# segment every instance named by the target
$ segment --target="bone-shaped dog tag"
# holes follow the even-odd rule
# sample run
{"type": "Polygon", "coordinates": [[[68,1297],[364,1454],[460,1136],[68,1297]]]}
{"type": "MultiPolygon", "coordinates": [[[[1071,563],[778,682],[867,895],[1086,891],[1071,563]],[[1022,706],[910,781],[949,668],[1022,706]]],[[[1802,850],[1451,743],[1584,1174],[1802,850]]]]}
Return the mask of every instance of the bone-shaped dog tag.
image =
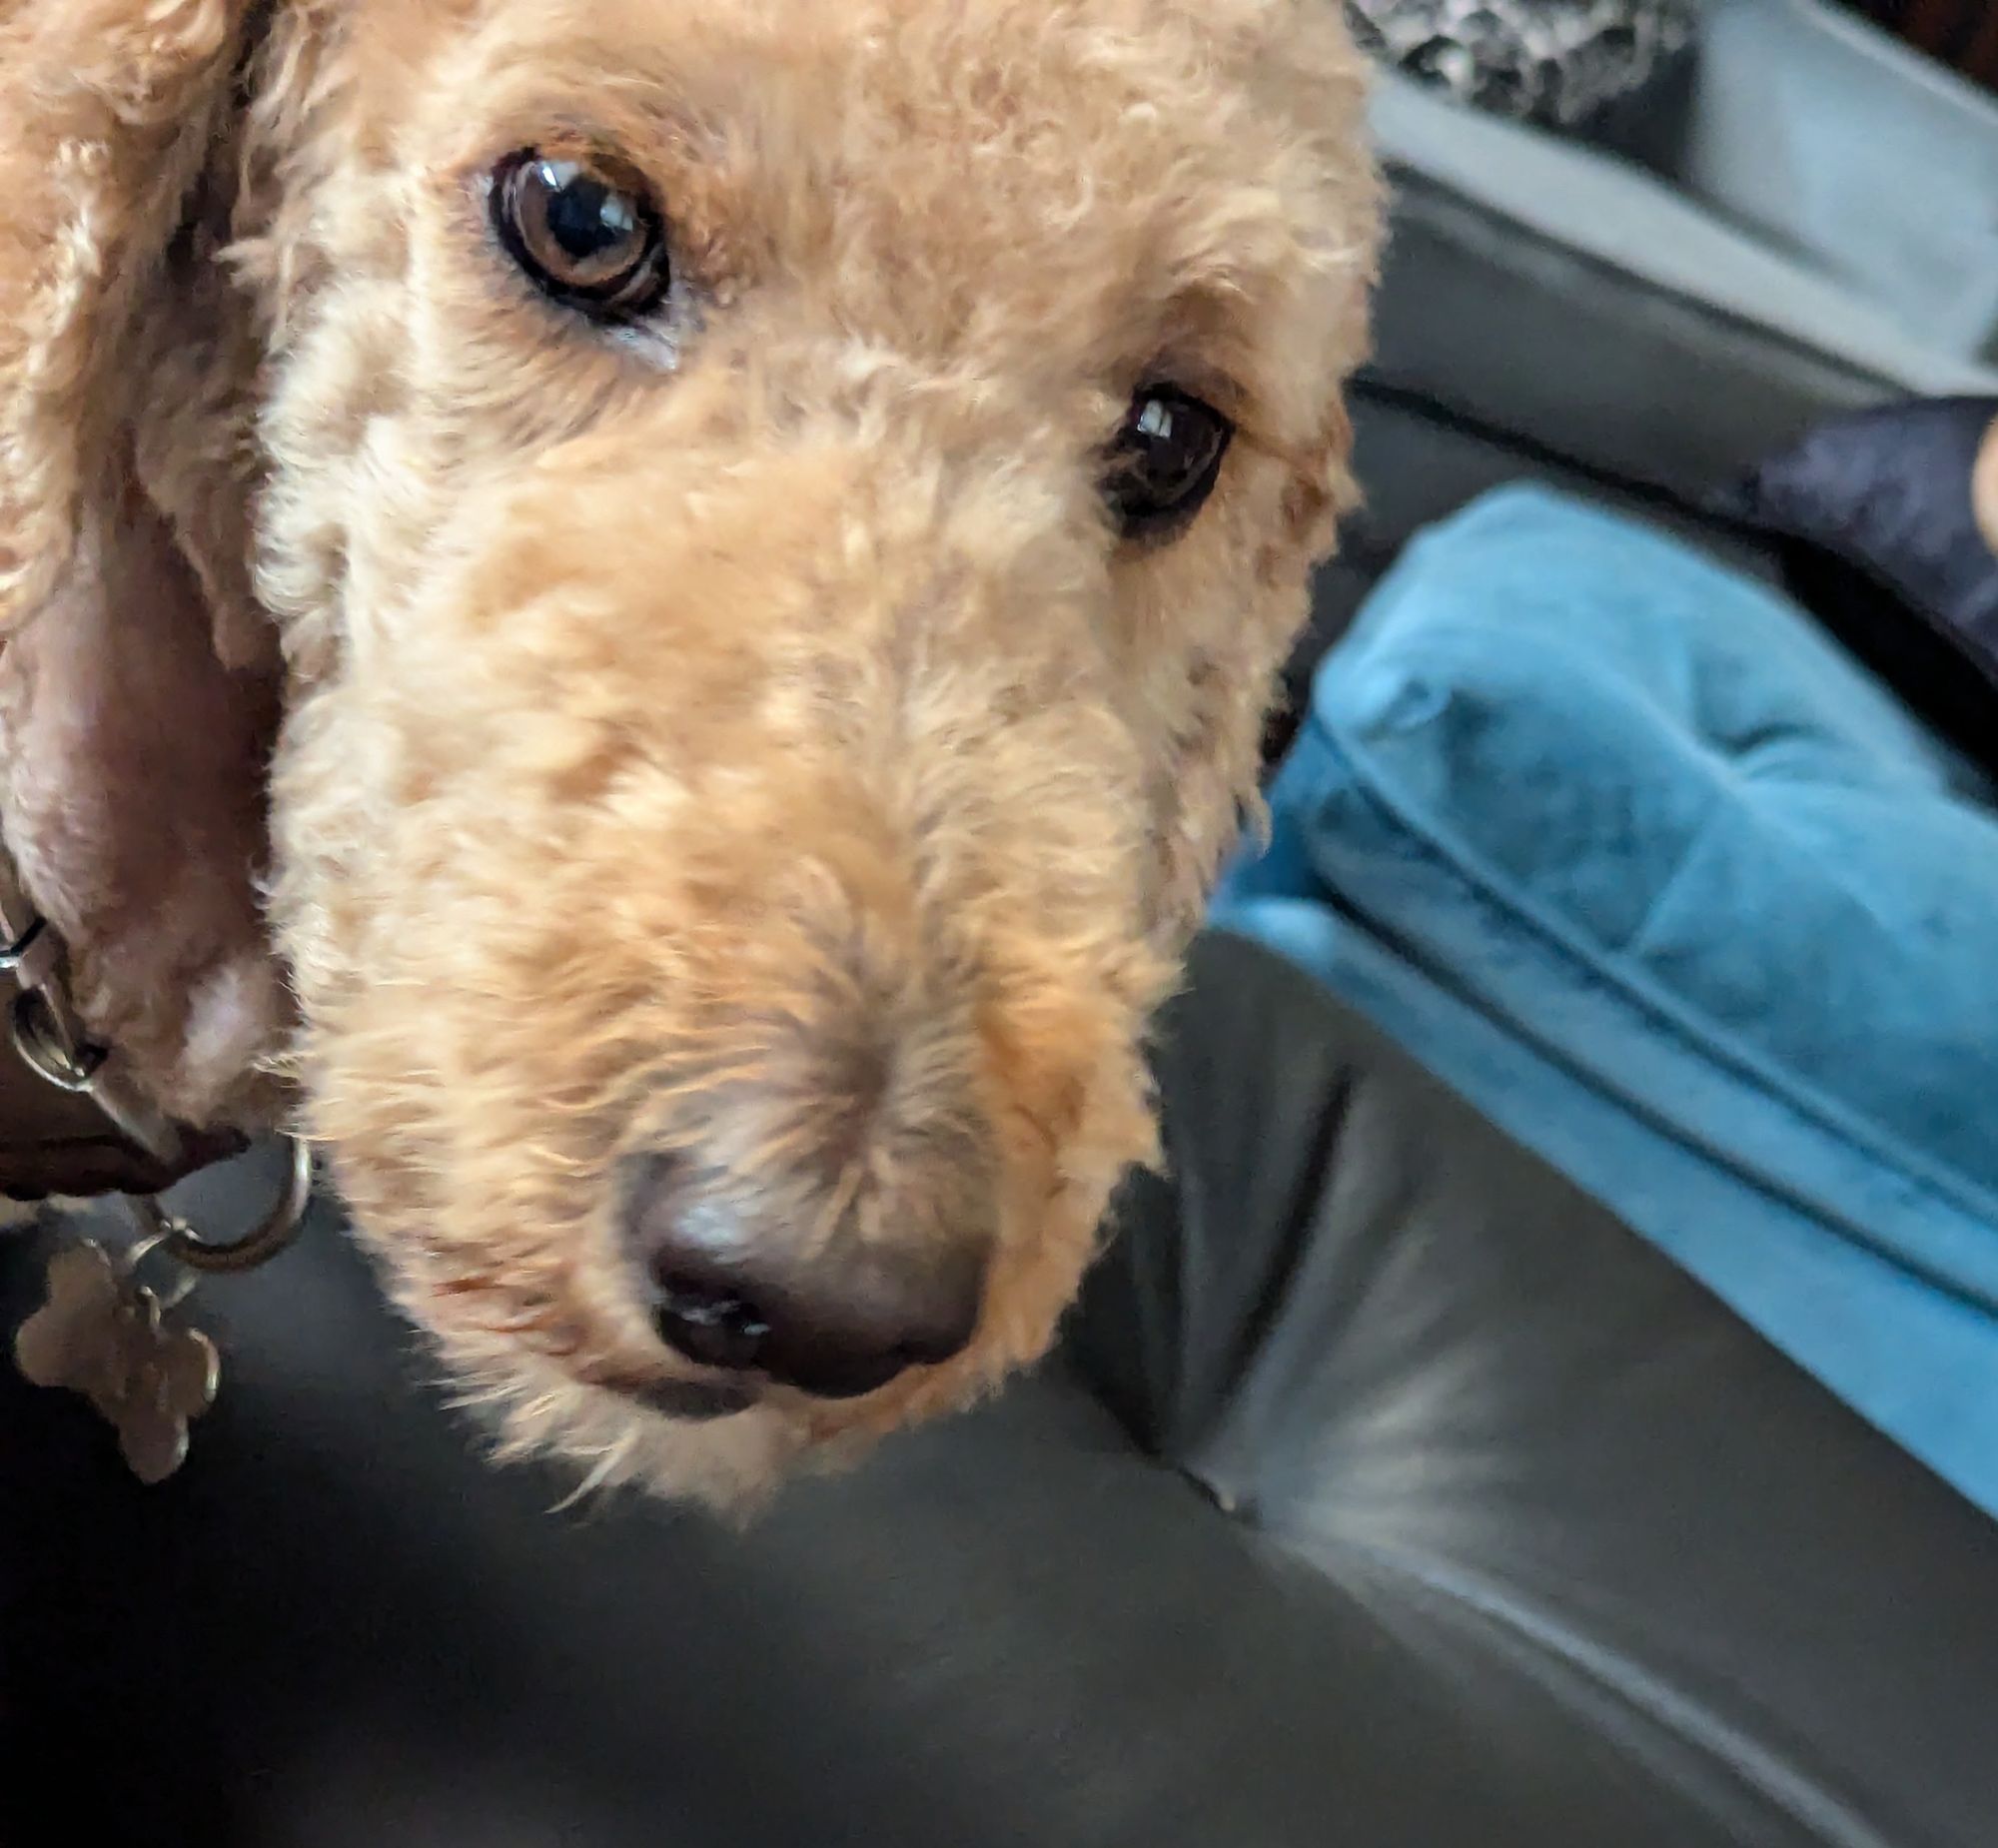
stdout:
{"type": "Polygon", "coordinates": [[[46,1305],[23,1324],[15,1340],[15,1358],[22,1374],[37,1386],[70,1388],[86,1398],[116,1430],[122,1455],[139,1479],[150,1484],[164,1480],[179,1467],[188,1450],[188,1423],[213,1403],[219,1385],[219,1358],[213,1344],[200,1331],[179,1325],[154,1291],[137,1282],[130,1259],[121,1264],[94,1242],[85,1241],[60,1249],[48,1263],[46,1305]]]}

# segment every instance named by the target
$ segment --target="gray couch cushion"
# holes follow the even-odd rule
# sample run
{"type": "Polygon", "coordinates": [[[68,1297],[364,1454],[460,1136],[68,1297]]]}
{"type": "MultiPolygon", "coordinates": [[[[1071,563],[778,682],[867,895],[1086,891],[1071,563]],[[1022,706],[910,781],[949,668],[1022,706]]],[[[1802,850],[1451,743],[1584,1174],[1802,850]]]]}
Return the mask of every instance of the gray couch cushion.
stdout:
{"type": "MultiPolygon", "coordinates": [[[[1511,261],[1523,268],[1552,256],[1617,275],[1631,301],[1656,300],[1631,314],[1631,332],[1639,338],[1693,306],[1710,319],[1727,318],[1764,344],[1772,337],[1828,366],[1875,379],[1877,390],[1938,394],[1992,390],[1998,377],[1967,348],[1891,299],[1854,289],[1848,277],[1783,230],[1747,229],[1679,176],[1652,172],[1591,146],[1464,108],[1392,76],[1379,84],[1371,119],[1383,156],[1398,175],[1455,198],[1462,208],[1490,215],[1491,236],[1520,244],[1511,261]]],[[[1861,160],[1872,136],[1849,128],[1876,104],[1892,119],[1900,99],[1897,89],[1878,94],[1849,86],[1835,128],[1861,160]]],[[[1947,175],[1955,162],[1998,163],[1998,108],[1982,137],[1939,137],[1939,171],[1947,175]]],[[[1739,162],[1699,169],[1698,186],[1710,196],[1739,165],[1744,188],[1756,185],[1752,149],[1739,162]]],[[[1464,331],[1476,336],[1482,316],[1475,298],[1437,305],[1454,310],[1464,331]]],[[[1901,169],[1895,180],[1912,213],[1921,216],[1920,177],[1901,169]]],[[[1733,81],[1749,86],[1767,67],[1743,63],[1733,81]]],[[[1696,382],[1662,376],[1652,386],[1687,393],[1696,382]]]]}

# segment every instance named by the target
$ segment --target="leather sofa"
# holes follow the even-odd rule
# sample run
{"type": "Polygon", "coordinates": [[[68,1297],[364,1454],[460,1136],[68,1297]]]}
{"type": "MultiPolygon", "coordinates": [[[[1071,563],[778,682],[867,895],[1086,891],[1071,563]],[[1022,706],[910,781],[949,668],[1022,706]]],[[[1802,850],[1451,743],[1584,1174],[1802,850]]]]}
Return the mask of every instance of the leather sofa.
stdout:
{"type": "MultiPolygon", "coordinates": [[[[492,1470],[322,1202],[307,1240],[264,1273],[202,1287],[228,1376],[184,1473],[158,1490],[128,1481],[85,1409],[0,1372],[0,1840],[15,1848],[99,1838],[143,1848],[1986,1848],[1998,1835],[1998,1529],[1830,1397],[1628,1230],[1525,1153],[1306,977],[1252,944],[1211,935],[1158,1037],[1171,1178],[1137,1180],[1058,1356],[988,1407],[892,1443],[857,1474],[801,1484],[746,1532],[636,1500],[551,1512],[561,1487],[534,1469],[492,1470]]],[[[1497,480],[1528,473],[1642,509],[1761,569],[1751,534],[1701,521],[1698,490],[1819,414],[1962,369],[1897,337],[1855,338],[1856,314],[1812,339],[1792,294],[1781,326],[1561,234],[1554,200],[1515,210],[1482,158],[1475,185],[1407,99],[1386,105],[1399,211],[1379,362],[1358,400],[1368,513],[1322,586],[1316,636],[1328,641],[1411,529],[1497,480]]],[[[1529,164],[1572,161],[1681,224],[1669,186],[1587,152],[1528,141],[1529,164]]],[[[12,1323],[34,1300],[34,1241],[0,1244],[0,1310],[12,1323]]],[[[228,1171],[194,1185],[226,1198],[250,1183],[228,1171]]]]}

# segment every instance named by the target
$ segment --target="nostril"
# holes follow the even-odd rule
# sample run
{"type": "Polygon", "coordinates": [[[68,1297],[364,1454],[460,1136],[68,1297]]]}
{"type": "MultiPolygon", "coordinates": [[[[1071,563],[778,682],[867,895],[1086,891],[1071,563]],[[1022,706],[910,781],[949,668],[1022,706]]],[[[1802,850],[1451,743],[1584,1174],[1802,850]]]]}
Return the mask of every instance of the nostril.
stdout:
{"type": "Polygon", "coordinates": [[[653,1322],[662,1340],[695,1364],[726,1371],[746,1371],[758,1365],[770,1333],[770,1323],[755,1306],[731,1290],[670,1274],[659,1279],[653,1322]]]}
{"type": "Polygon", "coordinates": [[[822,1300],[816,1316],[780,1322],[765,1347],[761,1366],[770,1377],[821,1398],[846,1398],[875,1390],[914,1368],[940,1366],[962,1353],[973,1338],[981,1300],[982,1266],[953,1253],[960,1263],[946,1259],[911,1276],[888,1277],[855,1264],[838,1296],[822,1300]]]}
{"type": "Polygon", "coordinates": [[[624,1181],[623,1234],[653,1327],[664,1346],[697,1366],[725,1374],[751,1374],[819,1397],[842,1398],[872,1392],[911,1369],[944,1365],[971,1343],[981,1310],[988,1237],[830,1239],[805,1252],[790,1226],[770,1217],[757,1195],[685,1162],[651,1155],[633,1162],[624,1181]]]}

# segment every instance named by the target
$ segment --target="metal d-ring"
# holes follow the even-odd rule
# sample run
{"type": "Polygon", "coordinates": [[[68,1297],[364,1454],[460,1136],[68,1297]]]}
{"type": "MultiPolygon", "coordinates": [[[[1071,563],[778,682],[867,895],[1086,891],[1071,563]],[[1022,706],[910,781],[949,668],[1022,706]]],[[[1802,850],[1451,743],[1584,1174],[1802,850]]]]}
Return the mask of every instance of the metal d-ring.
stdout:
{"type": "MultiPolygon", "coordinates": [[[[152,1204],[149,1200],[142,1205],[135,1201],[141,1223],[152,1228],[120,1253],[116,1260],[118,1270],[128,1279],[136,1281],[139,1271],[148,1259],[167,1245],[175,1221],[159,1210],[146,1211],[152,1204]]],[[[191,1295],[199,1281],[198,1275],[182,1267],[176,1274],[177,1281],[163,1294],[151,1292],[163,1313],[174,1310],[191,1295]]]]}
{"type": "Polygon", "coordinates": [[[263,1220],[243,1237],[227,1242],[211,1241],[195,1233],[193,1228],[150,1197],[131,1202],[147,1229],[143,1242],[189,1270],[207,1274],[239,1274],[258,1268],[284,1251],[300,1232],[311,1200],[313,1169],[311,1150],[302,1140],[289,1138],[290,1163],[283,1191],[263,1220]]]}
{"type": "Polygon", "coordinates": [[[42,988],[25,988],[15,999],[11,1014],[11,1040],[22,1059],[50,1086],[75,1094],[89,1095],[104,1055],[100,1049],[71,1042],[71,1036],[42,988]]]}

